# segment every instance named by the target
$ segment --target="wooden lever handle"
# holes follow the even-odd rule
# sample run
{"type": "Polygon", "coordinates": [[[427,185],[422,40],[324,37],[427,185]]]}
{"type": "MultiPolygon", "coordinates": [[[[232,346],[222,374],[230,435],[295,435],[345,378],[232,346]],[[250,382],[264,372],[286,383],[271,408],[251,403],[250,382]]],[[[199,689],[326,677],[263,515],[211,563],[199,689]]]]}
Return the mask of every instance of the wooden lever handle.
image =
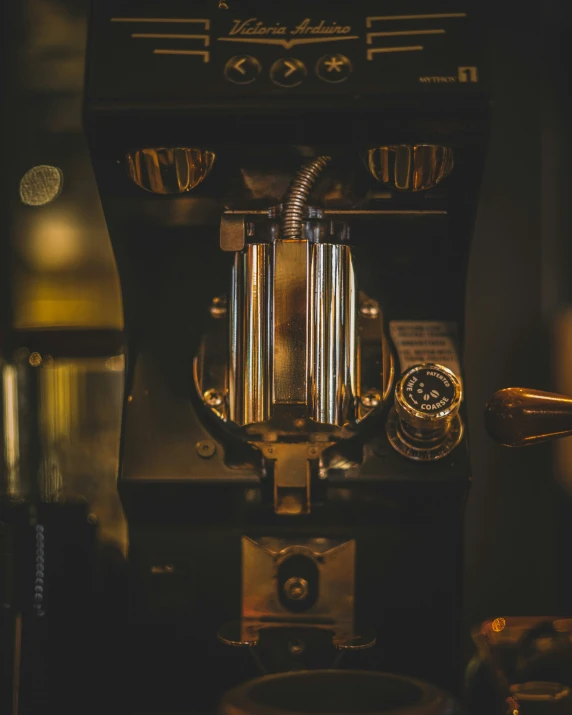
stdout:
{"type": "Polygon", "coordinates": [[[555,438],[564,437],[572,434],[572,397],[525,388],[508,388],[496,392],[485,406],[485,425],[490,436],[497,442],[510,447],[519,447],[555,438]]]}

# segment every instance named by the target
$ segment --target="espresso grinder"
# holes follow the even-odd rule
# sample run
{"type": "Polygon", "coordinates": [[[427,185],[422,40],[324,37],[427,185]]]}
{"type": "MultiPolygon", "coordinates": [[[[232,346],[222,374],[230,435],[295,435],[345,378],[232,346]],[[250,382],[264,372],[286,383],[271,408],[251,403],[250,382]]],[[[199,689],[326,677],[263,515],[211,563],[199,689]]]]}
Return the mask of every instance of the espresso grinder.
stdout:
{"type": "Polygon", "coordinates": [[[94,0],[91,18],[84,125],[122,283],[127,341],[126,380],[119,488],[130,530],[124,632],[114,634],[124,674],[125,697],[135,712],[209,711],[227,689],[262,674],[331,668],[390,672],[421,679],[454,691],[460,680],[459,624],[463,510],[469,479],[461,358],[466,270],[489,121],[478,17],[468,3],[385,2],[272,4],[260,1],[94,0]]]}

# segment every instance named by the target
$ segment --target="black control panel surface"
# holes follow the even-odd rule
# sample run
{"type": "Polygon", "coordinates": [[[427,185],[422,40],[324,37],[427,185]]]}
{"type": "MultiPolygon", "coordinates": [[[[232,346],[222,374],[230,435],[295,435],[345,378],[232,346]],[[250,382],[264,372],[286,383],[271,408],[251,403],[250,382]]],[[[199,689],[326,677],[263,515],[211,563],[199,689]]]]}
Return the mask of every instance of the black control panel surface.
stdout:
{"type": "Polygon", "coordinates": [[[306,2],[246,2],[242,0],[227,0],[228,9],[219,8],[219,0],[163,0],[149,3],[142,0],[94,0],[90,42],[89,77],[89,99],[96,102],[160,102],[171,101],[202,104],[215,100],[223,101],[237,98],[333,96],[361,96],[391,94],[480,93],[484,88],[486,71],[482,60],[484,45],[478,8],[468,0],[401,0],[332,2],[313,0],[306,2]]]}

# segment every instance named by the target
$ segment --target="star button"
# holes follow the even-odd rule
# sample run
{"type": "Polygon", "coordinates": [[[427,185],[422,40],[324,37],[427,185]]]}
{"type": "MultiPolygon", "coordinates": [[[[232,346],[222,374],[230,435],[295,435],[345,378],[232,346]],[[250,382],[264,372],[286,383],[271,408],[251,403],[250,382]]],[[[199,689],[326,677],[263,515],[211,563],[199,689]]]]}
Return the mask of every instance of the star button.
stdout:
{"type": "Polygon", "coordinates": [[[352,64],[348,57],[339,54],[333,55],[325,55],[319,59],[316,65],[316,73],[319,78],[330,83],[338,83],[347,80],[352,71],[352,64]]]}
{"type": "Polygon", "coordinates": [[[333,56],[323,62],[325,67],[326,67],[328,72],[335,71],[339,73],[342,72],[342,68],[344,65],[344,63],[339,57],[333,56]]]}

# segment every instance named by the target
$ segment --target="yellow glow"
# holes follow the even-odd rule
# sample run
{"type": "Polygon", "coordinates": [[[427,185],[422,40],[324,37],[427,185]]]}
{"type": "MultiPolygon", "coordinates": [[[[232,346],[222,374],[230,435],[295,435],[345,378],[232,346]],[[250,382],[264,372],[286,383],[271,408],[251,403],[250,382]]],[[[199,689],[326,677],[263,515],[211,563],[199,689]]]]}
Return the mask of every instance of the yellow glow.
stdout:
{"type": "Polygon", "coordinates": [[[18,275],[15,281],[16,326],[20,329],[27,329],[39,327],[71,327],[123,329],[123,321],[119,283],[115,272],[103,271],[88,278],[79,272],[70,276],[58,274],[18,275]]]}
{"type": "Polygon", "coordinates": [[[105,365],[106,369],[113,371],[123,371],[125,367],[125,360],[124,355],[118,355],[109,358],[105,361],[105,365]]]}
{"type": "Polygon", "coordinates": [[[497,632],[502,632],[506,626],[506,622],[504,618],[496,618],[492,623],[491,627],[494,632],[499,633],[497,632]]]}
{"type": "Polygon", "coordinates": [[[4,398],[4,455],[6,470],[7,496],[12,497],[19,496],[20,488],[19,481],[19,462],[20,458],[19,447],[18,407],[17,394],[17,369],[12,365],[5,365],[2,370],[2,375],[4,398]]]}
{"type": "Polygon", "coordinates": [[[100,541],[112,543],[125,554],[127,550],[127,528],[116,486],[123,389],[123,371],[119,366],[124,363],[123,356],[107,358],[55,359],[47,365],[44,361],[40,376],[40,426],[44,457],[41,484],[42,497],[47,501],[62,499],[86,500],[89,505],[88,521],[97,525],[100,541]],[[114,366],[110,371],[108,363],[114,366]]]}
{"type": "Polygon", "coordinates": [[[556,631],[562,633],[572,633],[572,619],[558,619],[553,622],[553,626],[556,631]]]}
{"type": "Polygon", "coordinates": [[[81,227],[69,214],[60,212],[48,214],[43,212],[33,224],[25,251],[29,263],[39,270],[59,270],[76,266],[83,257],[85,252],[85,237],[81,227]]]}

